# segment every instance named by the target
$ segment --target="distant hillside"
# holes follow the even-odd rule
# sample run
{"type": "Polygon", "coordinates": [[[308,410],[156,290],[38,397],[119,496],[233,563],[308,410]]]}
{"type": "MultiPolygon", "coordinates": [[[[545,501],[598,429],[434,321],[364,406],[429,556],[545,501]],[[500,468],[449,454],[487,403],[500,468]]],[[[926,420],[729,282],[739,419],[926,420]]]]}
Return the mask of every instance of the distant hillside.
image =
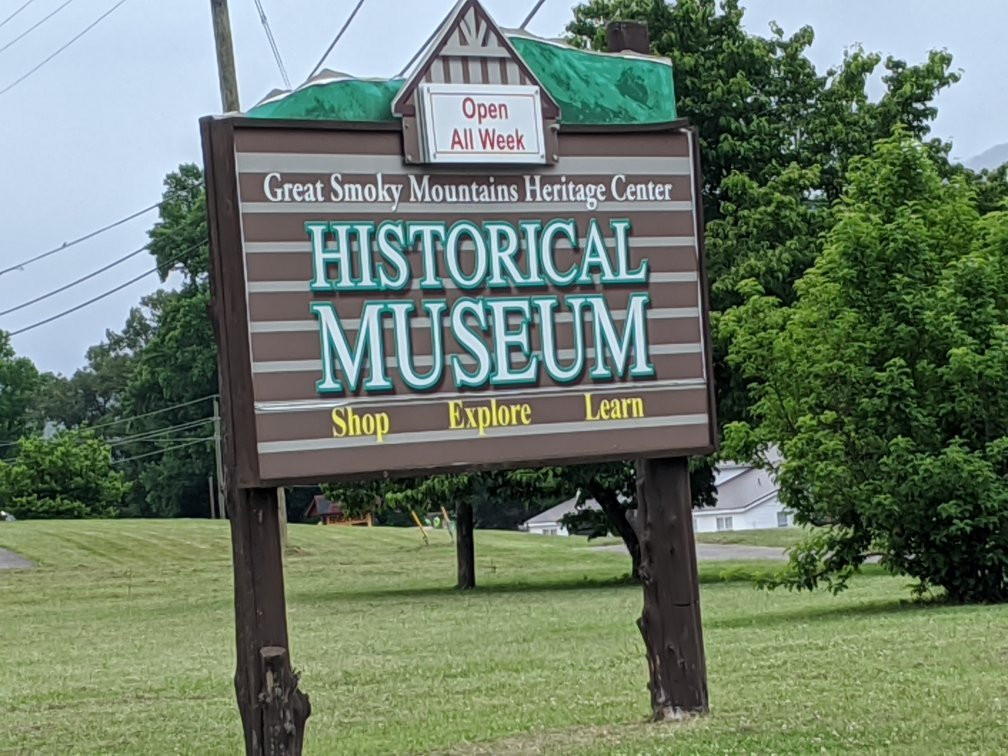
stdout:
{"type": "Polygon", "coordinates": [[[1008,161],[1008,143],[1004,143],[990,148],[979,155],[964,161],[965,166],[976,171],[996,168],[1008,161]]]}

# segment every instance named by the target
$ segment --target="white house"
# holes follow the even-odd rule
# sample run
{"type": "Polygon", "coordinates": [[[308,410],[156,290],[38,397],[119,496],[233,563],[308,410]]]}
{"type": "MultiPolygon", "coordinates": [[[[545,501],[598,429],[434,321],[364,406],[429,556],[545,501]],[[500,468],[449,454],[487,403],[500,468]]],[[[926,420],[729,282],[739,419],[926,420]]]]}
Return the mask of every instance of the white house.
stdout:
{"type": "MultiPolygon", "coordinates": [[[[520,529],[530,533],[542,535],[558,535],[565,536],[569,535],[567,528],[561,523],[561,519],[566,515],[574,511],[579,497],[575,496],[531,518],[520,525],[520,529]]],[[[599,510],[599,506],[594,499],[590,499],[585,502],[586,509],[599,510]]]]}
{"type": "MultiPolygon", "coordinates": [[[[765,470],[734,462],[724,462],[719,465],[715,473],[716,505],[693,510],[694,532],[707,532],[764,529],[794,526],[793,516],[783,506],[778,497],[778,487],[772,474],[765,470]]],[[[570,535],[560,520],[567,514],[575,510],[577,500],[576,496],[531,518],[518,527],[523,531],[545,535],[570,535]]],[[[769,461],[774,464],[780,461],[780,456],[776,449],[770,449],[769,461]]],[[[599,510],[598,504],[592,499],[585,502],[590,509],[599,510]]]]}
{"type": "MultiPolygon", "coordinates": [[[[779,488],[771,473],[764,470],[733,462],[725,462],[718,466],[715,477],[716,496],[717,502],[715,506],[695,509],[693,513],[695,532],[707,532],[762,529],[793,526],[793,517],[782,505],[778,496],[779,488]]],[[[780,458],[775,450],[771,450],[770,462],[776,463],[780,458]]]]}

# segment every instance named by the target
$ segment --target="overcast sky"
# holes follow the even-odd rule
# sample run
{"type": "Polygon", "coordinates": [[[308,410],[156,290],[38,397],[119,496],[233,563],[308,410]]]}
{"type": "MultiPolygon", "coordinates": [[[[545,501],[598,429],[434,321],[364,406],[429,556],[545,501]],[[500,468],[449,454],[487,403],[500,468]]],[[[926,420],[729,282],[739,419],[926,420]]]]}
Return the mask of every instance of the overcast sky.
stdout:
{"type": "MultiPolygon", "coordinates": [[[[160,200],[162,176],[183,162],[201,162],[197,119],[220,109],[208,0],[127,0],[96,27],[17,86],[0,95],[0,207],[4,233],[0,254],[0,269],[89,232],[160,200]]],[[[962,82],[940,97],[935,133],[954,142],[954,155],[966,159],[1007,140],[1008,86],[1005,82],[1008,3],[1003,0],[969,0],[952,7],[944,0],[748,0],[747,26],[763,34],[774,19],[788,32],[808,23],[817,31],[812,56],[821,69],[840,60],[845,49],[855,43],[917,63],[933,48],[948,48],[964,74],[962,82]]],[[[326,67],[363,76],[391,76],[397,73],[452,6],[455,0],[367,0],[348,32],[326,62],[326,67]]],[[[120,329],[131,306],[159,285],[154,275],[66,318],[14,337],[15,350],[32,358],[41,369],[69,374],[83,364],[86,347],[102,340],[106,329],[120,329]]],[[[27,268],[0,276],[0,312],[72,281],[145,244],[153,213],[27,268]]],[[[352,8],[355,0],[262,0],[292,82],[302,82],[352,8]]],[[[115,4],[116,0],[75,0],[35,30],[0,53],[0,90],[42,61],[115,4]]],[[[282,83],[252,0],[230,0],[240,98],[246,109],[282,83]]],[[[154,267],[146,252],[62,294],[0,318],[0,327],[11,332],[93,297],[154,267]]],[[[571,15],[571,0],[547,0],[528,29],[543,36],[560,36],[571,15]]],[[[67,0],[35,0],[0,30],[1,48],[67,0]]],[[[501,26],[518,26],[533,1],[483,0],[501,26]]],[[[21,6],[25,0],[0,0],[0,22],[21,6]]]]}

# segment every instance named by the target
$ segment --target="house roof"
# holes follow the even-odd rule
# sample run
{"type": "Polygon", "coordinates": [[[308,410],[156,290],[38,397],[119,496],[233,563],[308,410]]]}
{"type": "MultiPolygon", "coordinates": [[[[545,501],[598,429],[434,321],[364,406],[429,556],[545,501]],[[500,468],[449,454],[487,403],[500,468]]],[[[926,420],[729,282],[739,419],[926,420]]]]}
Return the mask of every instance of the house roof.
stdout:
{"type": "Polygon", "coordinates": [[[311,517],[322,516],[332,514],[337,515],[343,513],[342,506],[339,502],[330,502],[324,495],[320,494],[314,496],[305,513],[305,517],[311,517]]]}
{"type": "Polygon", "coordinates": [[[761,468],[749,467],[741,469],[730,476],[716,483],[716,504],[712,507],[705,507],[697,512],[706,512],[745,511],[778,495],[779,487],[772,473],[761,468]]]}
{"type": "Polygon", "coordinates": [[[714,507],[705,507],[693,510],[695,515],[703,515],[707,514],[712,515],[734,514],[746,512],[758,506],[777,499],[777,491],[775,490],[759,497],[740,503],[734,504],[722,503],[719,501],[714,507]]]}
{"type": "MultiPolygon", "coordinates": [[[[552,524],[559,522],[563,516],[571,513],[577,508],[578,496],[574,497],[558,504],[534,516],[522,524],[523,528],[533,525],[552,524]]],[[[597,511],[601,509],[597,502],[593,499],[588,499],[585,503],[585,508],[589,510],[597,511]]]]}
{"type": "MultiPolygon", "coordinates": [[[[732,461],[725,461],[718,464],[715,473],[714,483],[717,494],[717,504],[713,507],[709,507],[697,511],[744,511],[764,501],[768,494],[776,494],[779,489],[774,474],[763,468],[758,468],[744,462],[732,461]]],[[[773,445],[763,452],[763,458],[771,466],[776,469],[782,457],[778,448],[773,445]]]]}
{"type": "MultiPolygon", "coordinates": [[[[571,125],[613,125],[636,126],[668,122],[677,119],[671,62],[665,58],[629,53],[601,53],[579,49],[559,41],[543,39],[522,31],[500,30],[506,43],[560,110],[560,123],[571,125]]],[[[392,106],[409,78],[376,79],[356,77],[326,69],[291,91],[275,90],[245,114],[253,118],[268,118],[370,122],[398,122],[392,106]]],[[[417,66],[427,63],[433,51],[432,46],[417,66]]],[[[430,45],[440,38],[435,34],[430,45]]]]}

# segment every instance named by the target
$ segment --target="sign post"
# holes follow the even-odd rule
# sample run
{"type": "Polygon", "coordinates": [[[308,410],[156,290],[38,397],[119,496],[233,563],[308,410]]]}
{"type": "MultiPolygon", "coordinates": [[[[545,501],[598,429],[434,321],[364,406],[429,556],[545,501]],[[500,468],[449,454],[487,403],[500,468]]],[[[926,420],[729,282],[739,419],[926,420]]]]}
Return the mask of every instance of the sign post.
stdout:
{"type": "MultiPolygon", "coordinates": [[[[638,624],[644,640],[649,664],[652,713],[654,720],[677,719],[689,714],[708,712],[709,703],[699,598],[699,588],[688,464],[687,457],[641,459],[637,463],[637,516],[641,561],[639,573],[644,595],[644,608],[638,624]]],[[[630,51],[646,54],[651,50],[646,23],[618,21],[607,26],[607,43],[610,52],[630,51]]],[[[697,227],[702,230],[702,205],[697,197],[697,227]]],[[[695,173],[699,175],[699,163],[696,159],[695,173]]]]}
{"type": "MultiPolygon", "coordinates": [[[[612,80],[634,83],[622,106],[633,116],[614,124],[618,91],[564,120],[559,102],[585,102],[584,92],[551,93],[571,79],[564,70],[548,87],[476,0],[460,1],[388,104],[386,120],[348,121],[233,116],[202,119],[213,266],[213,310],[220,353],[224,470],[234,543],[239,697],[248,745],[272,736],[274,722],[288,722],[289,752],[297,752],[309,706],[290,671],[276,496],[279,486],[510,467],[644,459],[640,486],[645,610],[640,625],[648,649],[656,717],[707,709],[685,457],[712,452],[716,444],[697,137],[686,122],[669,117],[668,99],[640,108],[655,86],[672,88],[667,60],[579,53],[576,66],[621,65],[612,80]]],[[[457,526],[460,585],[473,584],[472,513],[462,508],[457,526]]],[[[560,52],[544,43],[536,52],[537,70],[547,74],[560,52]]]]}

